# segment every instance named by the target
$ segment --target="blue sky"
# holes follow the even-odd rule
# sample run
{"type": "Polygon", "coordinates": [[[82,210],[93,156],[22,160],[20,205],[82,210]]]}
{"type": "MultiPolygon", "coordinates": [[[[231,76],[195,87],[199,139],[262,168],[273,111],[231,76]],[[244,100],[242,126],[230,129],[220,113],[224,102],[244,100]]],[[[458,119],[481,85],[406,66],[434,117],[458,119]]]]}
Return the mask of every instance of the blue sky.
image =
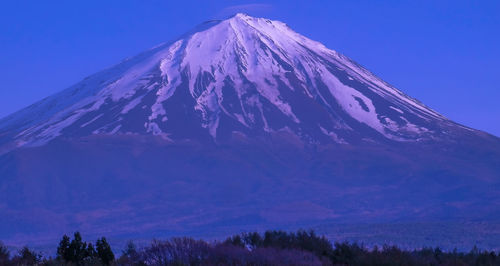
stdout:
{"type": "Polygon", "coordinates": [[[500,1],[327,1],[240,1],[102,0],[44,1],[2,0],[0,6],[0,118],[5,116],[44,97],[68,87],[89,75],[162,42],[174,39],[196,25],[206,20],[226,17],[238,11],[283,21],[296,31],[350,57],[396,87],[455,121],[500,136],[500,1]]]}

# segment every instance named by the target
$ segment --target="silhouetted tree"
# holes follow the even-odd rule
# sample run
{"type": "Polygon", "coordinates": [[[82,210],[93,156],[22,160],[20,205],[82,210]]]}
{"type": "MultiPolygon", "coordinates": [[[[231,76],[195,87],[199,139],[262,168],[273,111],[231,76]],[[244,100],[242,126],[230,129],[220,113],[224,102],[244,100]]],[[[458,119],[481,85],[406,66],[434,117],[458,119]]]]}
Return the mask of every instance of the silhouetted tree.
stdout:
{"type": "Polygon", "coordinates": [[[137,255],[137,248],[133,241],[128,241],[126,245],[124,251],[123,249],[122,254],[129,257],[137,255]]]}
{"type": "Polygon", "coordinates": [[[58,246],[57,251],[57,258],[66,261],[71,261],[71,255],[69,250],[70,242],[70,238],[66,235],[64,235],[58,246]]]}
{"type": "Polygon", "coordinates": [[[93,258],[97,257],[97,253],[92,244],[93,243],[88,243],[87,245],[86,254],[85,252],[85,257],[93,258]]]}
{"type": "Polygon", "coordinates": [[[226,239],[223,243],[229,245],[243,247],[245,247],[245,243],[240,235],[236,235],[231,237],[230,237],[226,239]]]}
{"type": "Polygon", "coordinates": [[[18,255],[17,255],[12,259],[12,263],[15,265],[38,265],[41,263],[42,259],[42,255],[32,250],[25,246],[20,251],[19,249],[18,255]]]}
{"type": "Polygon", "coordinates": [[[69,261],[72,262],[79,264],[87,257],[87,245],[84,241],[83,243],[81,235],[79,232],[74,232],[74,237],[69,246],[69,250],[70,257],[69,261]]]}
{"type": "Polygon", "coordinates": [[[119,265],[143,265],[142,261],[141,263],[140,253],[137,249],[137,248],[133,241],[128,241],[125,246],[124,250],[122,250],[122,255],[116,260],[116,264],[119,265]]]}
{"type": "Polygon", "coordinates": [[[64,235],[58,246],[57,251],[57,259],[60,261],[71,263],[74,265],[93,265],[100,264],[100,259],[97,252],[92,243],[87,243],[83,241],[80,232],[75,232],[72,240],[66,235],[64,235]]]}
{"type": "Polygon", "coordinates": [[[156,240],[153,241],[150,247],[146,248],[143,252],[142,259],[147,265],[199,265],[209,257],[210,253],[210,245],[204,241],[185,237],[183,238],[173,238],[169,240],[162,241],[156,240]]]}
{"type": "Polygon", "coordinates": [[[261,247],[263,244],[263,240],[259,233],[255,232],[251,232],[253,233],[246,233],[242,234],[242,237],[246,246],[252,249],[256,248],[257,247],[261,247]]]}
{"type": "Polygon", "coordinates": [[[494,265],[500,265],[500,255],[494,252],[481,250],[476,247],[466,253],[455,250],[451,252],[444,251],[438,248],[425,248],[411,251],[392,246],[385,245],[381,248],[368,249],[361,245],[346,242],[333,244],[323,236],[318,236],[312,231],[300,230],[296,232],[274,231],[266,231],[263,235],[256,232],[239,234],[228,238],[223,242],[210,242],[188,238],[174,238],[162,241],[154,240],[148,247],[137,249],[133,242],[128,242],[120,258],[116,260],[109,244],[105,238],[98,239],[95,245],[82,241],[81,235],[77,232],[73,241],[66,234],[60,242],[57,251],[57,259],[42,259],[41,255],[26,247],[22,248],[13,258],[9,258],[9,253],[6,247],[0,243],[0,266],[36,265],[53,266],[88,266],[108,265],[125,266],[164,265],[338,265],[494,265]]]}
{"type": "Polygon", "coordinates": [[[6,265],[8,262],[10,258],[10,253],[5,245],[0,241],[0,265],[6,265]]]}
{"type": "Polygon", "coordinates": [[[108,265],[110,265],[112,261],[114,261],[115,258],[111,248],[106,239],[107,238],[102,237],[102,238],[97,240],[96,244],[97,256],[99,257],[103,264],[108,265]]]}

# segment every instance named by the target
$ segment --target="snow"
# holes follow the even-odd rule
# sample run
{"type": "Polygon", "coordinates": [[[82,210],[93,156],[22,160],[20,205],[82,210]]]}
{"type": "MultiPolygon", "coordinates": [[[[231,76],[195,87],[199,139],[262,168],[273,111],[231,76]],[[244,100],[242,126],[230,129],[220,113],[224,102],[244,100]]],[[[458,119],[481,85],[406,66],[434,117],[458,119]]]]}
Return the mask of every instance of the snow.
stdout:
{"type": "Polygon", "coordinates": [[[358,91],[342,83],[332,74],[322,67],[319,72],[319,73],[323,81],[328,87],[331,93],[337,100],[346,112],[350,114],[355,119],[369,126],[382,134],[385,133],[382,125],[378,118],[375,107],[370,99],[358,91]],[[362,100],[369,110],[367,112],[360,103],[356,99],[356,97],[362,100]]]}
{"type": "Polygon", "coordinates": [[[372,88],[374,92],[378,93],[378,94],[388,98],[392,101],[396,101],[404,105],[410,105],[413,113],[423,118],[426,118],[420,114],[424,114],[430,116],[435,119],[444,120],[445,118],[441,115],[435,111],[425,106],[416,100],[406,95],[402,92],[383,81],[367,70],[354,63],[349,59],[344,56],[340,55],[337,62],[339,66],[343,66],[349,73],[372,88]]]}
{"type": "Polygon", "coordinates": [[[92,123],[104,115],[102,114],[100,114],[98,115],[89,121],[85,123],[80,126],[82,128],[92,123]]]}
{"type": "Polygon", "coordinates": [[[119,130],[121,127],[121,125],[117,125],[114,129],[109,132],[110,135],[116,134],[119,130]]]}
{"type": "Polygon", "coordinates": [[[321,126],[319,126],[322,133],[332,138],[336,143],[342,144],[346,144],[348,143],[344,140],[340,138],[333,132],[327,130],[321,126]]]}
{"type": "Polygon", "coordinates": [[[393,106],[390,106],[388,107],[402,114],[404,113],[402,110],[397,108],[393,106]]]}
{"type": "MultiPolygon", "coordinates": [[[[285,72],[274,58],[269,56],[268,51],[262,49],[261,43],[265,43],[267,48],[272,47],[272,39],[268,36],[264,35],[252,25],[253,19],[245,15],[238,15],[230,19],[219,24],[207,31],[195,33],[187,43],[181,68],[189,67],[191,75],[190,82],[190,91],[193,95],[195,80],[200,73],[207,72],[211,72],[215,67],[215,80],[223,80],[225,76],[229,76],[234,80],[239,79],[242,71],[246,79],[253,83],[260,94],[273,103],[286,115],[292,118],[295,122],[300,123],[288,104],[279,99],[280,93],[275,85],[263,81],[266,80],[274,80],[273,75],[285,72]]],[[[220,91],[221,84],[217,84],[216,91],[220,91]]],[[[280,60],[287,61],[287,58],[281,57],[280,60]]],[[[287,82],[285,78],[281,80],[287,82]]]]}
{"type": "Polygon", "coordinates": [[[151,114],[149,120],[151,121],[157,118],[166,114],[166,112],[163,107],[162,102],[163,102],[172,96],[176,88],[181,82],[180,73],[181,70],[179,64],[179,53],[181,52],[181,48],[183,44],[183,40],[179,40],[169,47],[165,55],[161,57],[160,64],[160,69],[162,73],[167,79],[167,84],[165,84],[158,90],[157,95],[158,96],[156,101],[151,107],[151,114]]]}
{"type": "MultiPolygon", "coordinates": [[[[332,110],[337,103],[346,114],[389,138],[395,139],[406,131],[416,134],[429,133],[428,129],[420,124],[423,120],[447,122],[446,118],[383,81],[348,58],[291,30],[285,23],[238,14],[228,19],[204,24],[175,41],[161,44],[137,56],[130,58],[115,66],[94,75],[60,93],[46,99],[0,122],[0,127],[5,127],[20,121],[34,121],[24,123],[17,133],[16,140],[20,145],[42,144],[62,134],[63,130],[90,112],[96,112],[92,119],[80,126],[85,127],[102,117],[105,113],[98,113],[104,105],[126,102],[119,112],[121,118],[142,103],[147,92],[156,93],[153,102],[140,107],[148,111],[144,124],[146,132],[168,138],[168,133],[162,131],[158,124],[169,124],[165,103],[187,78],[189,91],[196,103],[195,109],[202,113],[201,125],[216,139],[220,116],[224,113],[239,123],[249,128],[256,125],[255,114],[248,111],[249,107],[257,108],[264,124],[264,131],[273,131],[263,105],[258,96],[265,98],[289,119],[291,123],[301,124],[291,102],[285,102],[279,83],[294,92],[301,88],[305,93],[303,97],[309,97],[324,103],[332,110]],[[381,103],[374,101],[356,89],[345,84],[328,69],[332,65],[345,72],[349,81],[358,81],[383,98],[388,107],[399,113],[406,124],[402,126],[390,118],[377,113],[381,103]],[[243,106],[242,113],[230,113],[222,105],[225,96],[222,90],[226,79],[231,80],[239,102],[233,104],[243,106]],[[213,79],[204,83],[201,92],[195,91],[196,80],[204,73],[209,73],[213,79]],[[298,77],[299,84],[289,84],[288,72],[298,77]],[[330,96],[320,92],[320,83],[327,85],[330,96]],[[404,117],[405,113],[411,113],[422,120],[404,117]],[[249,95],[256,90],[258,95],[249,95]],[[335,103],[328,101],[333,97],[335,103]]],[[[113,126],[110,134],[118,133],[120,126],[109,120],[107,125],[97,131],[113,126]]],[[[340,128],[352,128],[343,121],[331,121],[340,128]]],[[[337,135],[322,128],[322,132],[335,139],[337,135]]]]}
{"type": "Polygon", "coordinates": [[[131,101],[122,109],[121,114],[126,114],[131,110],[137,106],[141,102],[143,97],[136,97],[131,101]]]}

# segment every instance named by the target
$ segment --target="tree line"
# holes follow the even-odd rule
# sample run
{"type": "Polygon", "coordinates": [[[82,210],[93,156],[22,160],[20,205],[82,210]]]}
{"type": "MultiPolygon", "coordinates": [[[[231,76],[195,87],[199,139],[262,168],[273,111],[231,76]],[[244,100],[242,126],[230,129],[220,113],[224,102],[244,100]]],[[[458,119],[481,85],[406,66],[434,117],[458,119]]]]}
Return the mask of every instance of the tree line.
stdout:
{"type": "Polygon", "coordinates": [[[69,236],[63,236],[57,249],[56,256],[47,258],[27,247],[22,248],[12,257],[7,248],[0,243],[0,265],[10,266],[19,265],[60,265],[64,266],[109,265],[137,266],[150,265],[302,265],[479,265],[500,265],[500,253],[484,251],[474,248],[470,252],[444,251],[438,248],[426,248],[415,250],[404,250],[394,246],[388,246],[369,248],[353,243],[332,243],[323,236],[319,236],[313,231],[300,230],[296,232],[274,231],[267,231],[262,234],[255,232],[238,234],[230,237],[223,241],[210,242],[186,237],[163,240],[153,240],[149,245],[139,248],[132,242],[128,242],[117,259],[114,254],[110,245],[104,237],[97,240],[95,244],[84,242],[80,233],[76,232],[72,240],[69,236]]]}

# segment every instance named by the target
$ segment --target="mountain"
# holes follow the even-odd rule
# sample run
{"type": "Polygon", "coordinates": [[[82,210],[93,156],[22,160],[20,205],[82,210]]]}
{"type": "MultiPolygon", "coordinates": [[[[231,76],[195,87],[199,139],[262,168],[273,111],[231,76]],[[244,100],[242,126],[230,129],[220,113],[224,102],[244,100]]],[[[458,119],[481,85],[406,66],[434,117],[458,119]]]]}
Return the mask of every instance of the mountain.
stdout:
{"type": "Polygon", "coordinates": [[[4,151],[17,147],[42,145],[58,137],[76,137],[97,134],[112,134],[129,133],[158,135],[167,140],[191,139],[219,141],[229,139],[234,132],[252,136],[283,131],[288,132],[308,142],[321,142],[352,143],[367,139],[375,140],[386,139],[398,141],[419,141],[427,139],[442,139],[468,129],[454,123],[381,80],[348,58],[294,32],[284,23],[239,14],[227,20],[207,22],[197,29],[178,40],[160,45],[140,55],[127,60],[116,66],[89,77],[61,93],[45,99],[7,118],[2,121],[4,151]]]}
{"type": "Polygon", "coordinates": [[[152,234],[169,235],[181,233],[203,235],[271,227],[279,228],[308,227],[342,223],[386,223],[406,221],[500,221],[500,138],[457,124],[385,82],[347,57],[295,32],[282,22],[238,14],[228,19],[206,22],[174,41],[165,43],[86,78],[75,85],[0,120],[0,238],[15,241],[56,238],[62,233],[77,229],[92,234],[104,233],[124,237],[146,237],[152,234]]]}

